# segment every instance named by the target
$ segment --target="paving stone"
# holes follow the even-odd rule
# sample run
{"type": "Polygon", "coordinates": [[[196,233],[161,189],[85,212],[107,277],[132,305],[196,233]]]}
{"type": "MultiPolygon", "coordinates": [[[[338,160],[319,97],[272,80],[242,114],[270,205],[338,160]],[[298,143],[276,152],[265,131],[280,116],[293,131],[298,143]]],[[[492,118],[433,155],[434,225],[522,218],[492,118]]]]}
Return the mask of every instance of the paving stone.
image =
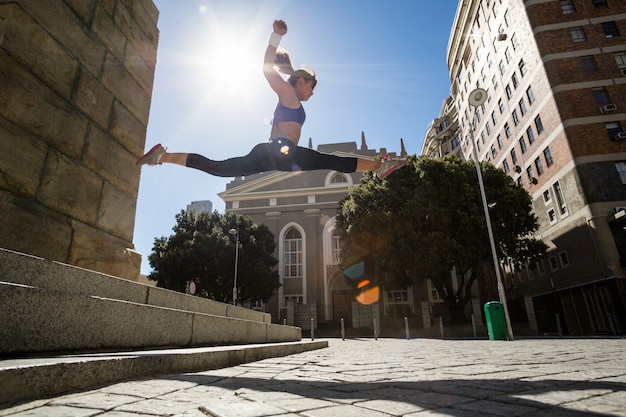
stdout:
{"type": "Polygon", "coordinates": [[[102,415],[102,410],[82,408],[65,406],[46,406],[23,411],[13,414],[9,414],[13,417],[83,417],[87,417],[99,415],[102,415]]]}

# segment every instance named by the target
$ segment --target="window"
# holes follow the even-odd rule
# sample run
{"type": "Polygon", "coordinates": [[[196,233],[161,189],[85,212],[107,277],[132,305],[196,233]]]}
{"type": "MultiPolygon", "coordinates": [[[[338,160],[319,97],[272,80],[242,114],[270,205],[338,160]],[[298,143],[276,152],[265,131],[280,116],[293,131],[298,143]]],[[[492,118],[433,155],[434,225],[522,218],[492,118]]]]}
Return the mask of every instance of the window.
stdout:
{"type": "Polygon", "coordinates": [[[519,142],[520,148],[523,154],[526,153],[527,149],[527,146],[524,138],[522,137],[521,137],[518,142],[519,142]]]}
{"type": "Polygon", "coordinates": [[[544,171],[541,159],[538,156],[534,161],[535,168],[539,176],[543,174],[544,172],[544,171]]]}
{"type": "MultiPolygon", "coordinates": [[[[554,224],[557,222],[557,218],[556,213],[554,210],[555,209],[549,209],[547,213],[549,218],[550,224],[554,224]]],[[[556,259],[555,257],[551,257],[550,259],[550,263],[552,271],[556,271],[554,270],[558,269],[558,264],[557,266],[553,268],[553,264],[552,260],[553,258],[556,263],[556,259]]]]}
{"type": "Polygon", "coordinates": [[[546,205],[550,203],[552,199],[551,196],[550,190],[548,189],[544,191],[542,195],[543,195],[543,200],[546,205]]]}
{"type": "Polygon", "coordinates": [[[516,184],[520,187],[524,186],[523,185],[522,177],[520,176],[519,176],[516,181],[516,184]]]}
{"type": "Polygon", "coordinates": [[[567,215],[568,211],[565,202],[564,196],[559,182],[557,181],[553,186],[554,192],[556,197],[560,212],[561,215],[567,215]]]}
{"type": "Polygon", "coordinates": [[[491,128],[489,122],[490,121],[487,121],[485,127],[486,127],[487,135],[490,135],[491,133],[491,128]]]}
{"type": "Polygon", "coordinates": [[[534,134],[532,128],[532,126],[530,126],[526,129],[526,133],[529,143],[532,145],[534,143],[535,139],[534,134]]]}
{"type": "Polygon", "coordinates": [[[531,104],[535,101],[535,97],[531,87],[528,87],[527,91],[526,89],[526,95],[528,99],[529,103],[530,104],[531,104]]]}
{"type": "Polygon", "coordinates": [[[517,37],[515,33],[514,33],[511,38],[511,40],[512,46],[514,50],[518,50],[517,49],[519,45],[519,42],[517,37]]]}
{"type": "Polygon", "coordinates": [[[285,235],[284,242],[284,278],[303,278],[302,269],[302,260],[303,262],[302,253],[302,236],[295,228],[291,228],[285,235]]]}
{"type": "Polygon", "coordinates": [[[504,172],[508,174],[510,171],[509,165],[507,160],[505,159],[503,162],[503,168],[504,172]]]}
{"type": "Polygon", "coordinates": [[[522,117],[527,112],[526,105],[524,100],[522,97],[519,102],[519,107],[522,117]]]}
{"type": "Polygon", "coordinates": [[[515,149],[513,149],[510,151],[511,159],[512,157],[512,161],[515,165],[517,163],[518,159],[515,149]]]}
{"type": "Polygon", "coordinates": [[[583,27],[579,26],[570,29],[572,40],[576,43],[580,42],[584,42],[587,40],[583,27]]]}
{"type": "Polygon", "coordinates": [[[509,49],[510,48],[506,48],[505,52],[505,56],[507,64],[511,64],[510,63],[512,60],[512,55],[509,49]]]}
{"type": "Polygon", "coordinates": [[[556,257],[557,256],[552,256],[549,258],[549,262],[550,266],[552,272],[558,271],[559,267],[558,261],[556,257]]]}
{"type": "Polygon", "coordinates": [[[501,98],[500,100],[499,98],[498,102],[498,106],[500,113],[501,114],[502,114],[504,110],[504,106],[501,98]]]}
{"type": "Polygon", "coordinates": [[[537,132],[537,134],[541,134],[544,130],[544,127],[541,120],[540,116],[537,116],[534,120],[537,132]]]}
{"type": "Polygon", "coordinates": [[[492,78],[492,83],[495,89],[497,89],[498,85],[497,79],[495,74],[492,78]]]}
{"type": "Polygon", "coordinates": [[[336,235],[331,235],[331,240],[332,263],[331,264],[336,265],[340,264],[342,260],[340,236],[336,235]]]}
{"type": "Polygon", "coordinates": [[[403,303],[407,303],[409,302],[408,297],[408,290],[393,290],[387,292],[387,299],[388,303],[392,304],[403,303]]]}
{"type": "Polygon", "coordinates": [[[502,138],[500,134],[498,134],[497,137],[497,141],[499,149],[502,149],[503,147],[503,142],[502,138]]]}
{"type": "Polygon", "coordinates": [[[621,180],[622,184],[626,184],[626,162],[622,161],[620,162],[616,162],[615,165],[621,180]]]}
{"type": "Polygon", "coordinates": [[[494,158],[495,159],[497,155],[497,151],[494,145],[491,145],[490,149],[491,151],[492,158],[494,158]]]}
{"type": "Polygon", "coordinates": [[[481,133],[481,140],[484,145],[485,142],[485,134],[483,130],[481,133]]]}
{"type": "Polygon", "coordinates": [[[561,0],[560,2],[563,15],[564,14],[568,14],[575,13],[576,10],[572,2],[572,0],[561,0]]]}
{"type": "Polygon", "coordinates": [[[497,123],[497,119],[495,111],[494,110],[491,114],[491,119],[494,125],[494,127],[497,123]]]}
{"type": "Polygon", "coordinates": [[[329,184],[335,184],[348,183],[348,181],[345,175],[346,174],[339,173],[335,173],[332,177],[329,182],[329,184]]]}
{"type": "Polygon", "coordinates": [[[534,174],[533,166],[531,165],[527,167],[526,172],[530,183],[535,184],[537,183],[537,181],[534,174]]]}
{"type": "Polygon", "coordinates": [[[505,123],[504,128],[505,134],[508,139],[511,135],[511,132],[510,127],[508,123],[505,123]]]}
{"type": "Polygon", "coordinates": [[[517,76],[515,72],[514,72],[511,79],[514,89],[516,89],[519,85],[519,81],[517,76]]]}
{"type": "Polygon", "coordinates": [[[490,68],[492,64],[491,54],[489,53],[488,52],[486,59],[489,69],[490,68]]]}
{"type": "Polygon", "coordinates": [[[516,109],[512,111],[512,116],[514,123],[515,127],[516,126],[518,125],[520,120],[516,109]]]}
{"type": "Polygon", "coordinates": [[[617,26],[615,21],[609,21],[611,22],[606,22],[602,23],[602,27],[606,38],[610,38],[621,35],[620,34],[620,33],[617,26]]]}
{"type": "Polygon", "coordinates": [[[596,61],[594,56],[592,55],[588,55],[590,56],[585,56],[581,57],[581,63],[584,70],[584,71],[589,72],[593,72],[598,70],[597,62],[596,61]]]}
{"type": "Polygon", "coordinates": [[[543,151],[544,158],[546,162],[546,164],[549,168],[554,162],[554,161],[550,151],[549,147],[546,147],[543,151]]]}
{"type": "Polygon", "coordinates": [[[504,20],[507,27],[510,25],[510,15],[508,10],[507,9],[504,15],[504,20]]]}
{"type": "Polygon", "coordinates": [[[626,68],[626,51],[620,51],[622,52],[618,52],[614,53],[614,58],[619,68],[626,68]]]}
{"type": "Polygon", "coordinates": [[[567,253],[568,252],[562,252],[560,253],[559,254],[559,259],[562,267],[565,268],[569,267],[570,263],[569,264],[569,259],[567,253]]]}
{"type": "Polygon", "coordinates": [[[461,143],[461,139],[459,135],[457,135],[452,139],[451,144],[452,148],[455,149],[459,147],[461,143]]]}
{"type": "Polygon", "coordinates": [[[621,126],[619,122],[609,122],[604,124],[607,131],[610,140],[616,140],[616,135],[621,132],[622,132],[621,126]]]}
{"type": "Polygon", "coordinates": [[[503,75],[505,71],[505,66],[502,60],[499,63],[499,70],[501,75],[503,75]]]}
{"type": "Polygon", "coordinates": [[[518,67],[520,71],[521,76],[522,76],[523,78],[527,71],[526,65],[523,59],[522,58],[519,62],[518,67]]]}
{"type": "Polygon", "coordinates": [[[506,88],[505,86],[505,90],[507,98],[508,99],[510,99],[512,96],[512,90],[509,84],[507,84],[506,88]]]}
{"type": "Polygon", "coordinates": [[[292,295],[290,296],[286,296],[284,297],[285,305],[287,305],[291,302],[293,302],[295,304],[303,304],[303,296],[301,295],[292,295]]]}
{"type": "Polygon", "coordinates": [[[592,89],[592,93],[596,102],[599,106],[603,106],[611,103],[609,95],[607,90],[603,87],[599,88],[596,88],[592,89]]]}
{"type": "Polygon", "coordinates": [[[592,2],[595,8],[599,9],[602,8],[607,8],[608,6],[607,0],[592,0],[592,2]]]}

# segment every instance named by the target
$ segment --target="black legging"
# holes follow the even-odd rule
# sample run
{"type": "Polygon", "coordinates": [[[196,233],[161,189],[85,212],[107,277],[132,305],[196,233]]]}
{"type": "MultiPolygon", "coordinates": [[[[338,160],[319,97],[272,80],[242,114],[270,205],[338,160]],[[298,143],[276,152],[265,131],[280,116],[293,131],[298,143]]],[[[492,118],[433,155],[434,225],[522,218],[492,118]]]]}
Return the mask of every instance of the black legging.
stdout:
{"type": "Polygon", "coordinates": [[[258,173],[272,171],[308,171],[321,169],[332,170],[347,173],[356,172],[357,158],[351,157],[342,157],[318,152],[314,150],[297,146],[288,139],[280,138],[275,138],[266,143],[256,145],[248,155],[219,161],[211,160],[201,155],[190,153],[187,158],[186,166],[200,170],[216,176],[225,177],[235,177],[246,176],[258,173]]]}

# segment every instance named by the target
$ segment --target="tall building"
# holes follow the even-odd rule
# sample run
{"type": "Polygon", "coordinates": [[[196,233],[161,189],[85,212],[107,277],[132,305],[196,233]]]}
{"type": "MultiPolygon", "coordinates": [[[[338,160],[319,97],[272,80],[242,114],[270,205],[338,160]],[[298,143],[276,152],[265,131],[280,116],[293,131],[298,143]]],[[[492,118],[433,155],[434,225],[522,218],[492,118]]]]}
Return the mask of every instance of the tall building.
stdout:
{"type": "MultiPolygon", "coordinates": [[[[461,154],[470,157],[475,145],[480,161],[489,161],[501,168],[530,193],[540,225],[537,235],[549,246],[548,254],[536,265],[531,265],[522,273],[515,273],[504,264],[506,292],[513,318],[528,320],[531,329],[542,333],[559,331],[573,335],[612,333],[623,334],[626,329],[626,281],[624,273],[626,266],[626,95],[626,0],[470,0],[459,2],[448,45],[447,60],[451,81],[451,98],[457,111],[458,133],[446,134],[436,122],[427,134],[423,153],[437,157],[438,144],[459,136],[461,154]],[[487,91],[487,101],[476,108],[469,105],[468,96],[477,87],[487,91]],[[469,140],[472,125],[474,144],[469,140]]],[[[455,116],[454,112],[446,111],[439,116],[455,116]]]]}
{"type": "Polygon", "coordinates": [[[194,211],[198,213],[203,212],[212,213],[212,202],[209,200],[203,200],[201,201],[193,201],[188,205],[186,210],[189,211],[194,211]]]}

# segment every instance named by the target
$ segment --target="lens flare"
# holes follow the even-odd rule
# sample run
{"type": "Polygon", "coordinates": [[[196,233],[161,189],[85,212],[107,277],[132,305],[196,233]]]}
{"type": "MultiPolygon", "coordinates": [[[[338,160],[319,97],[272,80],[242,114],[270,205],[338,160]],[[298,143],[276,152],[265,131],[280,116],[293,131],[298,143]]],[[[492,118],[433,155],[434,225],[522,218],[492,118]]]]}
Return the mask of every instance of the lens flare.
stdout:
{"type": "Polygon", "coordinates": [[[375,303],[379,301],[380,293],[380,288],[371,282],[366,276],[366,263],[363,261],[358,261],[351,264],[351,265],[344,269],[344,275],[352,282],[356,283],[356,287],[359,291],[359,294],[355,297],[356,301],[364,305],[367,305],[375,303]]]}

